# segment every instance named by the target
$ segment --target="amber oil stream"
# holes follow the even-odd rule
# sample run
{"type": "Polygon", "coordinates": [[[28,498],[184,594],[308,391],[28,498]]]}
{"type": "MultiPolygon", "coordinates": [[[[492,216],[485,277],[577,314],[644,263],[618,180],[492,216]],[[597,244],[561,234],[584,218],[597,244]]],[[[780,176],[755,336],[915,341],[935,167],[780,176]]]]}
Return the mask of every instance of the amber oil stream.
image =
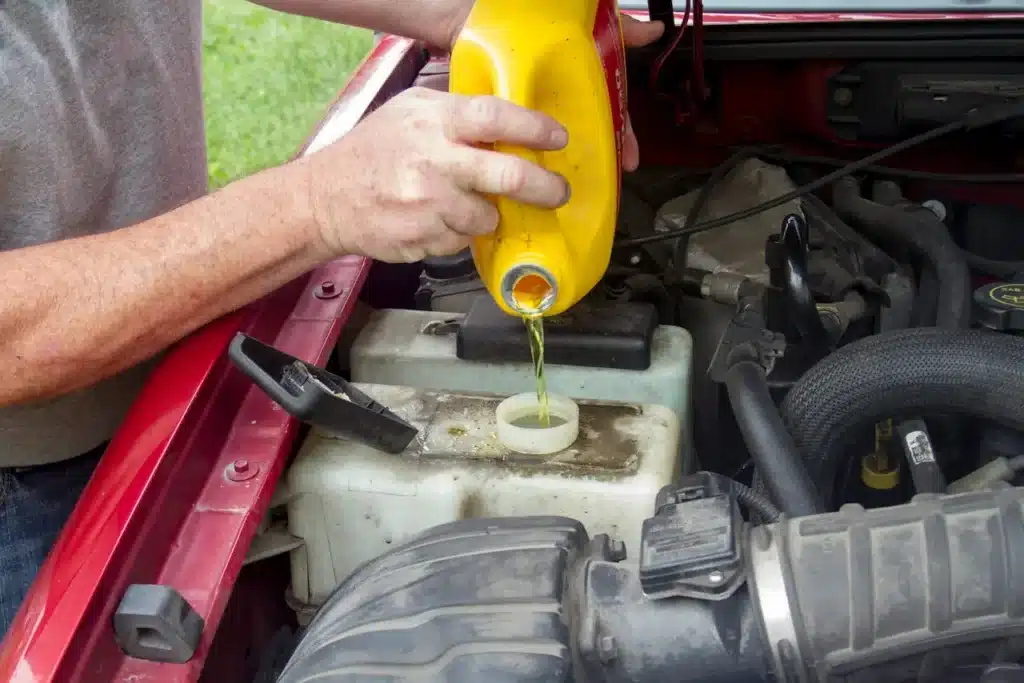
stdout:
{"type": "Polygon", "coordinates": [[[543,317],[539,315],[524,315],[523,320],[527,329],[535,376],[536,390],[539,406],[538,427],[551,427],[548,395],[544,373],[544,340],[543,317]]]}

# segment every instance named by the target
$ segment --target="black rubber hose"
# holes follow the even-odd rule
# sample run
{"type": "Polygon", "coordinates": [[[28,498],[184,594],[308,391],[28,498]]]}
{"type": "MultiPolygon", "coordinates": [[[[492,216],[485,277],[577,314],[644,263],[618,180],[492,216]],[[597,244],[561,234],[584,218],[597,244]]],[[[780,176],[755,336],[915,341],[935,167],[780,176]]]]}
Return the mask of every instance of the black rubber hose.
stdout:
{"type": "Polygon", "coordinates": [[[970,268],[981,273],[995,277],[1002,278],[1013,278],[1024,272],[1024,261],[1000,261],[980,256],[971,252],[964,250],[964,257],[970,268]]]}
{"type": "Polygon", "coordinates": [[[851,178],[844,178],[835,184],[833,198],[836,211],[881,245],[905,249],[917,255],[933,268],[938,280],[939,287],[936,326],[948,329],[962,329],[970,324],[971,299],[970,272],[962,251],[953,240],[944,224],[933,214],[925,210],[912,211],[871,201],[862,197],[857,181],[851,178]]]}
{"type": "Polygon", "coordinates": [[[799,450],[791,437],[769,392],[764,369],[754,361],[744,359],[734,363],[726,372],[725,383],[729,400],[738,425],[757,472],[774,504],[790,517],[806,516],[823,511],[821,499],[801,458],[799,450]]]}
{"type": "Polygon", "coordinates": [[[866,273],[870,277],[881,279],[884,274],[897,270],[898,265],[892,257],[847,224],[823,201],[814,195],[808,195],[803,198],[802,207],[809,220],[819,233],[825,234],[838,247],[847,247],[857,255],[859,262],[855,271],[850,271],[858,275],[866,273]]]}
{"type": "Polygon", "coordinates": [[[1024,430],[1024,339],[982,330],[949,330],[921,328],[879,334],[844,346],[812,367],[790,390],[781,407],[782,418],[826,506],[832,509],[837,475],[853,441],[883,419],[934,413],[955,414],[987,419],[1018,430],[1024,430]]]}

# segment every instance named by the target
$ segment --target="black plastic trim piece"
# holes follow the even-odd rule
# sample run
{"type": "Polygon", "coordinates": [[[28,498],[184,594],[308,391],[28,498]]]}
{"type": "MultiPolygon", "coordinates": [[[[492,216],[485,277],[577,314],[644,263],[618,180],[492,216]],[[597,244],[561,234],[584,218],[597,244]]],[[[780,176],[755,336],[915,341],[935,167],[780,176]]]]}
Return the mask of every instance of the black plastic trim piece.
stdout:
{"type": "Polygon", "coordinates": [[[237,333],[229,347],[229,357],[234,364],[275,402],[291,415],[306,423],[365,444],[385,452],[396,454],[402,452],[419,432],[416,428],[353,386],[344,379],[274,348],[242,333],[237,333]]]}
{"type": "Polygon", "coordinates": [[[113,617],[115,639],[121,649],[127,656],[148,661],[171,663],[184,663],[192,658],[199,644],[204,627],[204,620],[176,589],[165,585],[133,584],[128,587],[113,617]]]}

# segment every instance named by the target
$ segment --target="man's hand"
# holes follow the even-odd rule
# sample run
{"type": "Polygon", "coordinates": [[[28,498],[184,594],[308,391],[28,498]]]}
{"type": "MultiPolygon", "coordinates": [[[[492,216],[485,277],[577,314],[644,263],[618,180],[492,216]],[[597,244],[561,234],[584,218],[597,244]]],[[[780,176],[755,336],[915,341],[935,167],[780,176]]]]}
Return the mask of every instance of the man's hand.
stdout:
{"type": "MultiPolygon", "coordinates": [[[[649,22],[641,21],[623,13],[621,17],[623,40],[626,48],[644,47],[658,40],[664,32],[664,24],[660,22],[649,22]]],[[[634,171],[639,166],[639,146],[631,123],[627,115],[625,138],[623,142],[622,165],[625,171],[634,171]]],[[[468,17],[473,5],[473,0],[451,0],[456,19],[449,30],[447,42],[449,46],[453,45],[468,17]]]]}
{"type": "Polygon", "coordinates": [[[555,150],[566,146],[567,131],[550,117],[493,97],[463,97],[416,87],[402,93],[371,114],[340,141],[301,161],[308,172],[314,217],[328,256],[356,253],[389,262],[414,262],[426,256],[455,253],[469,244],[473,236],[493,232],[498,220],[496,208],[483,195],[502,195],[542,207],[554,208],[566,203],[570,192],[565,179],[521,158],[479,148],[490,143],[501,142],[541,150],[555,150]]]}

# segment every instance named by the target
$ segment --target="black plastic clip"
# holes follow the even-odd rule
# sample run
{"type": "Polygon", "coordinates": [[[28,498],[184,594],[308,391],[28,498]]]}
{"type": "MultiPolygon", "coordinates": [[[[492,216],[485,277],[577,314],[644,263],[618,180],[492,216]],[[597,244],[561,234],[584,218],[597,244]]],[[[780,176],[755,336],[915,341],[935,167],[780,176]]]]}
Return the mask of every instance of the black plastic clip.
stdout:
{"type": "Polygon", "coordinates": [[[402,452],[418,434],[418,429],[338,376],[291,356],[242,333],[237,333],[229,348],[229,357],[238,368],[289,414],[306,423],[365,444],[382,451],[395,454],[402,452]]]}
{"type": "Polygon", "coordinates": [[[113,622],[116,642],[124,653],[133,658],[157,662],[184,663],[192,658],[199,644],[204,627],[204,620],[174,588],[163,585],[133,584],[128,587],[113,617],[113,622]]]}

